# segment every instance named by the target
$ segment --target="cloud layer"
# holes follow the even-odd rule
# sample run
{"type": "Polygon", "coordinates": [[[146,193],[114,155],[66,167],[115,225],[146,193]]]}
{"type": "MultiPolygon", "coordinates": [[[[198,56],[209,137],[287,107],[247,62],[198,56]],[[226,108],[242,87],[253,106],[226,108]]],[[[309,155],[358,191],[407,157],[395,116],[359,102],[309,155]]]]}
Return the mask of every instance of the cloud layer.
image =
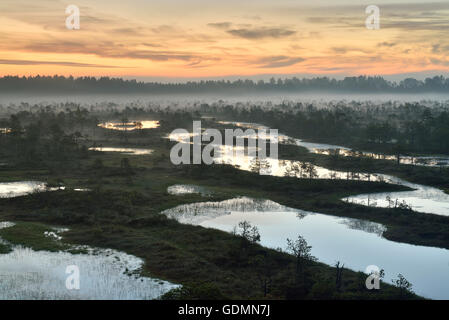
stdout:
{"type": "Polygon", "coordinates": [[[449,1],[430,2],[415,0],[376,1],[380,8],[380,30],[367,30],[365,26],[365,7],[348,0],[316,0],[313,4],[304,0],[289,0],[246,2],[231,0],[224,2],[200,0],[184,1],[179,0],[153,1],[130,0],[126,3],[112,0],[78,0],[81,13],[81,29],[76,31],[65,29],[65,2],[56,0],[3,0],[0,4],[0,74],[50,74],[191,77],[214,77],[234,75],[252,75],[266,73],[331,75],[417,73],[448,71],[449,31],[449,1]]]}

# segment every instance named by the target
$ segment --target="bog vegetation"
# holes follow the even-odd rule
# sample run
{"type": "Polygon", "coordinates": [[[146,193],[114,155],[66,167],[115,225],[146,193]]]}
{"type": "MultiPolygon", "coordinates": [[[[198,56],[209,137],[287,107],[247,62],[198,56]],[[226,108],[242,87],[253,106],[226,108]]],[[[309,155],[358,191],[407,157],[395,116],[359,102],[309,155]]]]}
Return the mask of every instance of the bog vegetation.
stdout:
{"type": "MultiPolygon", "coordinates": [[[[160,214],[164,210],[180,204],[210,200],[219,201],[241,195],[268,198],[291,207],[380,222],[388,226],[386,237],[404,242],[447,248],[449,237],[449,217],[412,213],[405,209],[361,207],[339,201],[341,197],[364,192],[396,190],[400,187],[375,182],[319,180],[264,176],[223,165],[199,166],[173,166],[168,157],[172,143],[165,136],[175,128],[191,129],[192,120],[207,116],[206,124],[215,125],[214,119],[259,122],[279,129],[291,135],[318,141],[328,140],[385,152],[444,153],[449,151],[449,120],[446,106],[432,108],[422,105],[351,107],[340,106],[321,108],[312,105],[294,104],[267,107],[258,105],[236,106],[217,103],[212,105],[200,104],[188,109],[133,106],[122,108],[113,105],[84,107],[74,104],[41,106],[21,105],[21,112],[13,113],[4,108],[0,124],[5,130],[0,136],[1,180],[31,180],[46,181],[51,185],[66,186],[65,190],[33,194],[18,198],[0,199],[0,220],[21,221],[26,223],[70,226],[70,230],[64,237],[64,241],[118,249],[145,259],[145,272],[184,286],[166,294],[165,299],[273,298],[284,299],[416,299],[410,283],[401,275],[391,284],[383,283],[381,291],[368,291],[365,285],[366,274],[344,268],[344,260],[330,267],[313,259],[313,250],[299,234],[297,239],[286,239],[285,248],[275,250],[262,247],[257,227],[245,221],[238,224],[232,233],[181,224],[160,214]],[[161,127],[147,130],[116,131],[98,127],[99,123],[111,120],[123,122],[145,120],[160,120],[161,127]],[[191,183],[207,186],[215,192],[206,196],[194,194],[179,196],[167,194],[167,187],[177,183],[191,183]],[[116,146],[154,149],[152,155],[131,157],[120,154],[89,151],[91,146],[116,146]],[[89,192],[75,192],[75,188],[88,188],[89,192]]],[[[310,154],[298,148],[282,147],[281,156],[317,163],[331,161],[334,167],[354,166],[362,171],[382,170],[400,172],[413,169],[392,162],[379,167],[374,163],[339,157],[333,158],[310,154]]],[[[416,178],[449,189],[449,184],[440,168],[416,168],[416,178]]],[[[5,234],[12,243],[20,243],[40,249],[31,235],[36,228],[30,227],[20,237],[5,234]]],[[[1,244],[0,252],[7,252],[8,248],[1,244]]]]}

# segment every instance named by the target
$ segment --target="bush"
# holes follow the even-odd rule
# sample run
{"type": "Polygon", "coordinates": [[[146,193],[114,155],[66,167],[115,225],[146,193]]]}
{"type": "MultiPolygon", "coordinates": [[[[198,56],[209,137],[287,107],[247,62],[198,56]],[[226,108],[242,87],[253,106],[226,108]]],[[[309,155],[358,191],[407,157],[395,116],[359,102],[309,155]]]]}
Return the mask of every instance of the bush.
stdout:
{"type": "Polygon", "coordinates": [[[336,298],[335,293],[336,293],[336,289],[334,283],[331,281],[318,281],[312,286],[311,291],[309,295],[309,298],[316,300],[328,300],[336,298]]]}
{"type": "Polygon", "coordinates": [[[212,283],[205,283],[203,284],[198,284],[188,285],[173,289],[161,296],[161,300],[224,300],[229,299],[224,296],[216,285],[212,283]]]}

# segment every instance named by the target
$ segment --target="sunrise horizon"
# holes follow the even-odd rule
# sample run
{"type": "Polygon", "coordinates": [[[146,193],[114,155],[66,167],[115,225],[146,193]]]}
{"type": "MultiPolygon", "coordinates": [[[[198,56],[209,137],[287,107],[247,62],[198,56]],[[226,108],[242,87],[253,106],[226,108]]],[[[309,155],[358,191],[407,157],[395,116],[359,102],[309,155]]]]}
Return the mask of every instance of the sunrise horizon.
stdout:
{"type": "MultiPolygon", "coordinates": [[[[371,313],[399,300],[397,311],[422,309],[424,300],[449,300],[449,0],[126,0],[1,0],[0,13],[0,301],[6,306],[10,300],[113,301],[119,311],[129,313],[142,305],[145,316],[190,319],[252,318],[289,319],[309,313],[328,311],[345,316],[370,301],[371,313]],[[141,300],[124,309],[120,301],[141,300]]],[[[35,318],[37,302],[30,308],[18,308],[14,302],[11,311],[30,310],[35,318]]],[[[64,312],[74,309],[65,301],[64,312]]],[[[92,312],[77,308],[87,316],[92,312]]]]}
{"type": "Polygon", "coordinates": [[[79,12],[79,29],[68,30],[65,20],[70,19],[69,2],[47,0],[36,3],[26,0],[0,3],[0,23],[2,27],[0,51],[0,76],[12,75],[25,76],[48,75],[110,77],[145,79],[162,79],[169,81],[193,79],[246,78],[261,78],[269,76],[290,77],[310,77],[325,76],[333,78],[363,75],[396,78],[409,75],[416,75],[423,78],[449,72],[449,61],[446,57],[449,45],[444,42],[448,31],[449,3],[398,0],[394,3],[377,1],[380,11],[380,27],[374,31],[365,26],[367,17],[366,8],[370,3],[363,1],[357,4],[344,0],[338,2],[323,0],[311,5],[304,1],[281,0],[274,3],[267,1],[250,2],[236,6],[236,0],[224,3],[196,0],[187,3],[175,0],[146,2],[137,0],[126,6],[116,2],[98,1],[94,4],[84,0],[76,2],[79,12]]]}
{"type": "Polygon", "coordinates": [[[279,79],[283,80],[296,79],[300,80],[326,78],[333,80],[343,80],[346,78],[357,78],[361,77],[372,78],[381,78],[385,80],[398,83],[407,79],[412,79],[420,81],[430,78],[438,77],[449,78],[449,72],[442,72],[436,71],[434,72],[400,73],[396,74],[295,74],[259,74],[212,76],[205,77],[199,76],[172,77],[166,76],[144,76],[122,75],[98,74],[99,75],[89,74],[82,74],[78,75],[70,74],[18,74],[6,74],[0,75],[0,78],[12,78],[16,77],[21,78],[50,77],[77,78],[92,78],[99,79],[103,78],[118,79],[126,81],[130,81],[134,80],[138,82],[147,83],[165,83],[170,84],[191,82],[214,81],[228,81],[232,82],[241,80],[260,81],[268,82],[272,79],[278,80],[279,79]]]}

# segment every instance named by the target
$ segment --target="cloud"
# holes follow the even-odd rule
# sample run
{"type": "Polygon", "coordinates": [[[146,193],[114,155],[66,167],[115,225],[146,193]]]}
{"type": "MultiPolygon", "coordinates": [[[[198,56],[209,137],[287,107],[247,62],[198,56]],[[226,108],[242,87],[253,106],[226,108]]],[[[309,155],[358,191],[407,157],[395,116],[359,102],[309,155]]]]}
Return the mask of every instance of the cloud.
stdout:
{"type": "Polygon", "coordinates": [[[163,46],[159,44],[144,42],[146,43],[142,43],[142,45],[149,47],[156,48],[161,47],[163,46]]]}
{"type": "MultiPolygon", "coordinates": [[[[75,42],[42,42],[24,46],[19,48],[23,51],[50,53],[83,54],[95,55],[102,58],[127,59],[146,60],[158,62],[178,61],[186,63],[184,67],[201,68],[207,67],[206,63],[216,63],[221,58],[208,54],[204,54],[193,52],[188,52],[169,50],[158,50],[157,44],[145,43],[143,45],[150,48],[147,50],[132,50],[126,45],[112,42],[88,43],[76,43],[75,42]]],[[[50,62],[40,61],[25,60],[21,61],[5,61],[5,64],[35,65],[40,64],[49,64],[79,67],[90,67],[109,68],[110,66],[79,64],[68,62],[50,62]]]]}
{"type": "MultiPolygon", "coordinates": [[[[379,5],[381,12],[381,17],[380,21],[381,29],[395,29],[403,31],[419,30],[420,31],[439,31],[444,32],[449,30],[449,2],[423,2],[421,3],[392,3],[379,5]]],[[[306,20],[309,23],[314,24],[327,25],[328,27],[349,28],[365,28],[364,22],[366,17],[360,5],[343,5],[341,6],[328,6],[326,12],[314,14],[318,7],[312,8],[306,20]]]]}
{"type": "Polygon", "coordinates": [[[24,46],[22,50],[34,52],[57,53],[93,54],[102,57],[113,58],[136,59],[159,61],[177,60],[186,61],[190,61],[194,59],[201,59],[201,56],[192,53],[166,50],[136,50],[128,49],[127,46],[107,41],[108,42],[92,43],[58,42],[42,42],[24,46]]]}
{"type": "Polygon", "coordinates": [[[335,48],[331,48],[332,52],[339,54],[343,54],[347,52],[350,49],[343,47],[333,47],[335,48]]]}
{"type": "Polygon", "coordinates": [[[403,20],[401,21],[397,20],[395,21],[393,20],[381,22],[381,28],[388,29],[386,28],[394,29],[398,29],[406,31],[415,31],[419,30],[424,31],[445,31],[449,30],[449,20],[445,19],[438,19],[418,21],[414,21],[412,20],[403,20]]]}
{"type": "Polygon", "coordinates": [[[406,12],[407,11],[414,12],[418,12],[421,14],[427,14],[433,11],[449,10],[449,3],[445,2],[437,2],[423,1],[420,3],[396,3],[384,4],[380,6],[390,11],[394,10],[406,12]]]}
{"type": "Polygon", "coordinates": [[[178,29],[170,25],[160,25],[152,29],[152,31],[155,33],[169,34],[174,33],[181,32],[178,29]]]}
{"type": "Polygon", "coordinates": [[[259,28],[245,28],[228,30],[227,32],[232,35],[235,36],[247,39],[254,40],[262,39],[267,38],[274,38],[276,39],[290,36],[295,34],[297,32],[289,29],[279,28],[270,28],[263,27],[259,28]]]}
{"type": "Polygon", "coordinates": [[[231,22],[219,22],[215,23],[208,23],[207,25],[214,28],[223,30],[227,30],[227,29],[231,28],[232,24],[231,22]]]}
{"type": "Polygon", "coordinates": [[[433,45],[432,46],[432,52],[435,53],[439,53],[440,51],[440,44],[435,44],[433,45]]]}
{"type": "Polygon", "coordinates": [[[111,30],[107,29],[104,31],[115,36],[138,37],[143,38],[148,37],[149,33],[149,29],[141,27],[135,26],[132,27],[116,28],[109,29],[111,30]]]}
{"type": "Polygon", "coordinates": [[[243,18],[251,20],[257,20],[259,21],[263,19],[258,15],[244,15],[243,18]]]}
{"type": "Polygon", "coordinates": [[[434,58],[430,59],[431,63],[436,64],[434,65],[449,66],[449,61],[447,61],[439,59],[432,59],[434,58]]]}
{"type": "Polygon", "coordinates": [[[266,57],[258,59],[253,63],[257,65],[258,65],[259,68],[277,68],[289,66],[305,61],[306,59],[299,57],[277,56],[272,56],[270,57],[266,57]]]}
{"type": "Polygon", "coordinates": [[[369,51],[365,50],[361,48],[351,47],[333,47],[332,49],[331,47],[331,52],[335,53],[336,54],[344,54],[350,52],[355,52],[367,54],[372,53],[369,51]]]}
{"type": "Polygon", "coordinates": [[[74,62],[58,61],[48,61],[26,60],[16,60],[4,59],[0,59],[0,65],[57,65],[61,66],[78,67],[88,67],[109,68],[122,68],[117,66],[103,65],[94,64],[78,63],[74,62]]]}
{"type": "Polygon", "coordinates": [[[434,44],[433,46],[432,44],[432,53],[438,54],[441,53],[447,53],[449,50],[449,45],[434,44]]]}
{"type": "Polygon", "coordinates": [[[378,43],[378,47],[393,47],[397,45],[397,43],[393,42],[380,42],[382,43],[378,43]]]}

